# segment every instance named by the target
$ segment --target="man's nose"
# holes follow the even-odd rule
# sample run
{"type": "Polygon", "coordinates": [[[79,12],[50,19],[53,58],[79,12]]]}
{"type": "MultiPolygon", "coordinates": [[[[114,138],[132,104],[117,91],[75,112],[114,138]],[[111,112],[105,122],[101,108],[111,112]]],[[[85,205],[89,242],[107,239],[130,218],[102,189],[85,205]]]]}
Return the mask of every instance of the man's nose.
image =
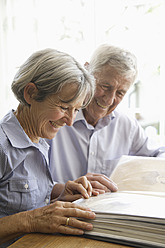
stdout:
{"type": "Polygon", "coordinates": [[[108,105],[112,105],[114,102],[116,98],[116,93],[114,92],[107,92],[104,98],[104,100],[107,106],[108,105]]]}

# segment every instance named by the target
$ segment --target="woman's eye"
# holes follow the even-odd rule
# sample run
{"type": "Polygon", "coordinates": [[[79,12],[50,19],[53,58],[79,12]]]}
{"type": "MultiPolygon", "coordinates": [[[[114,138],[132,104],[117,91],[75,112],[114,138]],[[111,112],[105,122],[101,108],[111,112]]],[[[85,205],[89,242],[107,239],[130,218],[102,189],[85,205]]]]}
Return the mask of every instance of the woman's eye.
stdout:
{"type": "Polygon", "coordinates": [[[68,107],[66,107],[60,106],[61,109],[66,111],[67,109],[68,111],[68,107]]]}

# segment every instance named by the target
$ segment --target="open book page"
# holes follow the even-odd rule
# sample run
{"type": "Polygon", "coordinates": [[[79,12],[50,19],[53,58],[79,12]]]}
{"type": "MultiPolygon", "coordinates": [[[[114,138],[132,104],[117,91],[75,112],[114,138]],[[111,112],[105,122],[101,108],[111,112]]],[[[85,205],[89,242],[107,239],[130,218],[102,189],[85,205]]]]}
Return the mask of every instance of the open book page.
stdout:
{"type": "Polygon", "coordinates": [[[128,215],[130,216],[134,216],[156,218],[164,218],[163,222],[165,225],[165,198],[160,196],[156,196],[144,194],[141,195],[140,192],[138,194],[129,192],[116,192],[112,193],[108,193],[102,194],[94,197],[90,197],[89,199],[80,199],[74,202],[76,203],[90,208],[94,211],[99,214],[99,213],[121,215],[127,215],[127,219],[129,218],[128,215]]]}
{"type": "Polygon", "coordinates": [[[117,183],[119,191],[121,190],[136,191],[145,191],[160,192],[164,192],[165,194],[165,158],[153,157],[128,156],[122,156],[112,174],[111,177],[112,180],[117,183]]]}

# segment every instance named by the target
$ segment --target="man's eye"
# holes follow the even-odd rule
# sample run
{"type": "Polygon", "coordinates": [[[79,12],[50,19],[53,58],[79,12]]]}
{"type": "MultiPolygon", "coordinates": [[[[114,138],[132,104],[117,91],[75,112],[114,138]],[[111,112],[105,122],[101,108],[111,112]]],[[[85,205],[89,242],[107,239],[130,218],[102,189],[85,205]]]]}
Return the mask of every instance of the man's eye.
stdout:
{"type": "Polygon", "coordinates": [[[117,94],[121,97],[125,96],[124,95],[124,93],[122,92],[117,92],[117,94]]]}
{"type": "Polygon", "coordinates": [[[101,85],[101,88],[104,90],[109,90],[109,87],[104,85],[101,85]]]}

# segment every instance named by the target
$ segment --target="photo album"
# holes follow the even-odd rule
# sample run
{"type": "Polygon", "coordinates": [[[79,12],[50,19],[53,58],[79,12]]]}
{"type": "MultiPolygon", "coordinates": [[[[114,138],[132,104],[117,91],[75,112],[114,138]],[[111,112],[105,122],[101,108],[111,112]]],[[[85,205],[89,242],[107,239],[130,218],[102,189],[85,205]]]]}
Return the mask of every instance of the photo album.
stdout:
{"type": "Polygon", "coordinates": [[[101,194],[97,196],[94,196],[88,199],[80,199],[74,202],[76,203],[91,208],[96,214],[96,218],[93,220],[85,220],[93,224],[93,231],[85,231],[85,236],[94,239],[128,245],[135,247],[165,247],[165,158],[159,158],[127,156],[123,156],[116,167],[111,176],[112,180],[117,183],[119,190],[116,192],[101,194]]]}

